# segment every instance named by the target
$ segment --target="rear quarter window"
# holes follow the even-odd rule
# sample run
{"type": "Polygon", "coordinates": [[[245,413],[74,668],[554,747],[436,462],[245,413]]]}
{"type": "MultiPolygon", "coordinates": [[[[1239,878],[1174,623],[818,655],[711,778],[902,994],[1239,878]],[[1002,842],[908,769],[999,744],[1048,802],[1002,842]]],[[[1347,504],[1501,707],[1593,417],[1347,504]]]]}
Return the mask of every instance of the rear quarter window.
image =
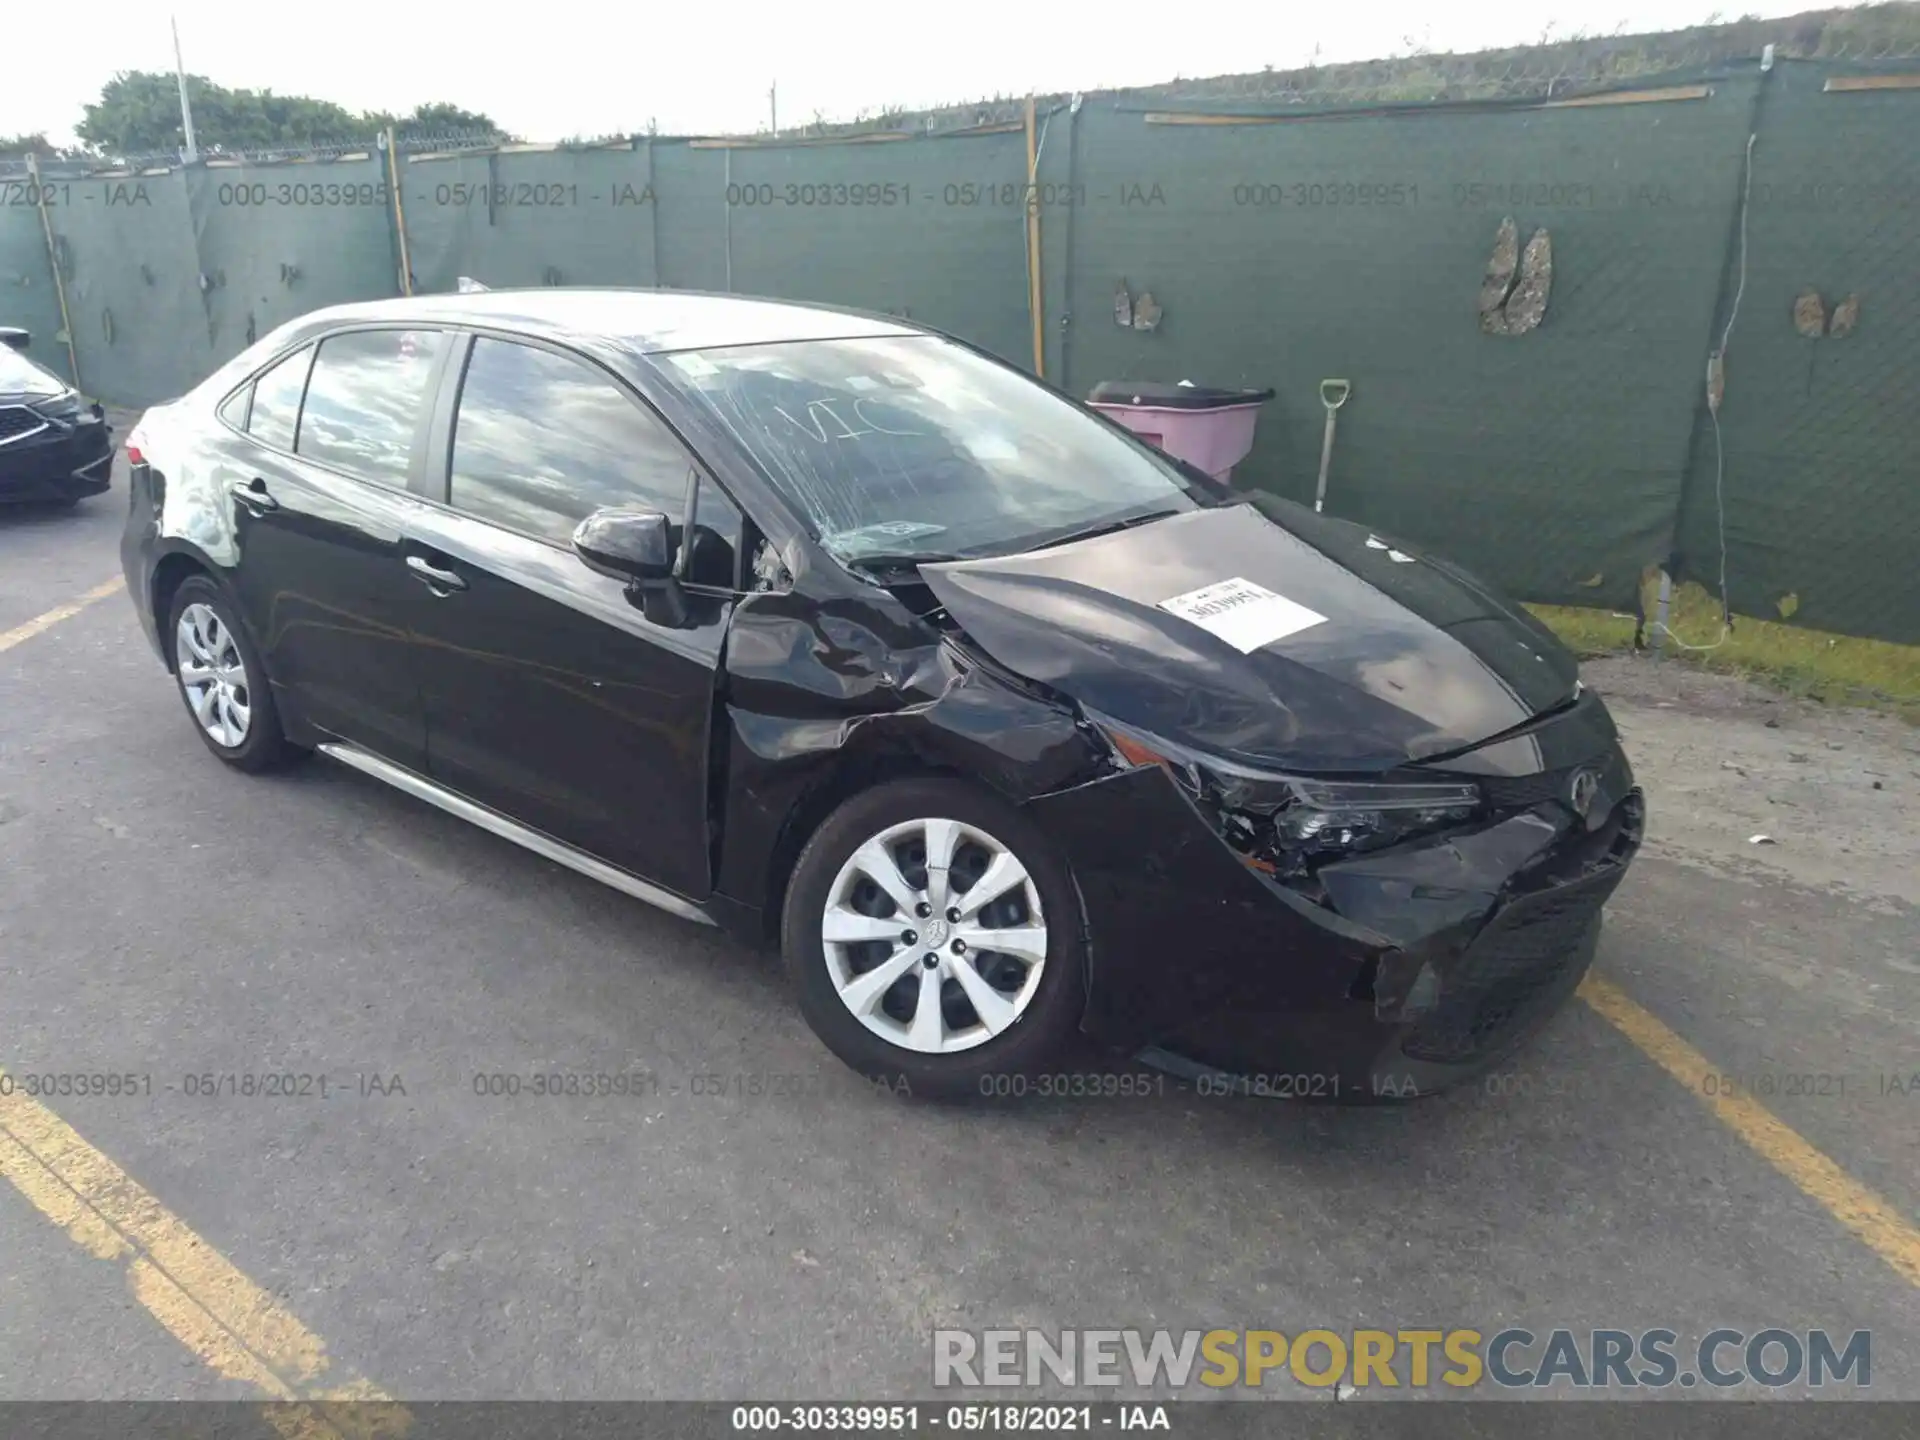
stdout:
{"type": "Polygon", "coordinates": [[[220,420],[238,430],[246,431],[247,427],[249,405],[253,387],[249,385],[243,387],[227,399],[220,407],[218,413],[220,420]]]}
{"type": "Polygon", "coordinates": [[[258,377],[252,388],[252,404],[246,427],[249,434],[262,443],[283,450],[292,450],[302,396],[313,355],[313,346],[307,346],[295,352],[258,377]]]}

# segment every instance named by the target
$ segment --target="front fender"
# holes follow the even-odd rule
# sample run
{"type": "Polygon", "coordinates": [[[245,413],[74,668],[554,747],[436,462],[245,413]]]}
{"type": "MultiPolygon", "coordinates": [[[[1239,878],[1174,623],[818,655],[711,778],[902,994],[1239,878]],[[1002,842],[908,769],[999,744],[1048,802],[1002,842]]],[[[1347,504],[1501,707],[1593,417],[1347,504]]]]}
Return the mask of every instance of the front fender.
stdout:
{"type": "Polygon", "coordinates": [[[761,911],[778,902],[786,869],[817,822],[847,795],[875,780],[902,773],[951,773],[979,781],[1015,804],[1091,778],[1102,768],[1104,751],[1069,705],[1003,676],[897,604],[859,600],[810,605],[784,596],[759,594],[741,603],[730,626],[720,705],[715,805],[721,827],[716,890],[731,901],[761,911]]]}

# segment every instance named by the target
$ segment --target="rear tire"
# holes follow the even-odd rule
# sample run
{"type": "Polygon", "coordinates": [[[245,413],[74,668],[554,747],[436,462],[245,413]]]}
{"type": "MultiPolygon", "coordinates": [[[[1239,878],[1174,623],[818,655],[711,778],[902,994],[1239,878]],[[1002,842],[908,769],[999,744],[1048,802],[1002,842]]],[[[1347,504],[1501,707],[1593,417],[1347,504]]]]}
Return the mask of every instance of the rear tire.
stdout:
{"type": "Polygon", "coordinates": [[[782,918],[782,949],[803,1015],[822,1041],[849,1066],[899,1092],[954,1099],[1007,1092],[1000,1077],[1029,1074],[1060,1059],[1074,1039],[1083,1004],[1086,951],[1078,896],[1066,866],[1042,833],[1011,805],[969,784],[928,777],[890,782],[851,798],[827,819],[802,850],[789,886],[782,918]]]}
{"type": "Polygon", "coordinates": [[[256,773],[283,765],[297,753],[286,741],[263,664],[225,592],[207,575],[192,575],[179,584],[170,606],[166,634],[177,685],[197,734],[217,758],[242,771],[256,773]]]}

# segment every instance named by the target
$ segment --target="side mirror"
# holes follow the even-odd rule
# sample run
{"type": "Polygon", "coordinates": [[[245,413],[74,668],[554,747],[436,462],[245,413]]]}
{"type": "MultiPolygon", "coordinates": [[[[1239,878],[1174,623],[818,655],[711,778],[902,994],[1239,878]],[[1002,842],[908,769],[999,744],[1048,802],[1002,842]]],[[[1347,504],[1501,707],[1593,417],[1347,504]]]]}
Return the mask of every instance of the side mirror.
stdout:
{"type": "Polygon", "coordinates": [[[688,617],[686,595],[675,572],[676,547],[670,521],[662,512],[629,507],[606,507],[592,513],[575,528],[572,543],[576,554],[590,570],[626,583],[630,600],[637,599],[643,614],[654,625],[675,629],[685,627],[688,617]]]}
{"type": "Polygon", "coordinates": [[[18,351],[25,351],[30,343],[30,332],[16,327],[0,327],[0,343],[18,351]]]}
{"type": "Polygon", "coordinates": [[[629,507],[608,507],[595,511],[576,526],[571,545],[583,563],[595,572],[637,587],[658,584],[674,579],[675,545],[668,517],[661,512],[629,507]]]}

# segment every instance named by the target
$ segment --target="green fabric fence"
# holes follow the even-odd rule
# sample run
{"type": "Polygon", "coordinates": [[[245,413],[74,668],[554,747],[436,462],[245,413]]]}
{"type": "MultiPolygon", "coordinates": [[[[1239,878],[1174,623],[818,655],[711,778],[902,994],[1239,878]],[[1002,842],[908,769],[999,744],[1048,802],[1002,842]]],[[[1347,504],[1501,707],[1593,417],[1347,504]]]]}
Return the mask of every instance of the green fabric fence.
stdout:
{"type": "MultiPolygon", "coordinates": [[[[399,293],[403,233],[415,291],[450,291],[463,274],[490,286],[659,286],[787,297],[890,312],[947,330],[1031,370],[1037,330],[1048,381],[1082,397],[1103,379],[1273,387],[1240,480],[1310,501],[1323,439],[1322,379],[1351,380],[1333,451],[1327,509],[1446,554],[1528,600],[1630,608],[1650,565],[1719,589],[1722,569],[1736,610],[1920,644],[1920,460],[1920,62],[1882,68],[1787,60],[1640,79],[1620,90],[1528,100],[1339,110],[1148,104],[1112,95],[969,132],[769,143],[643,138],[616,144],[388,158],[383,150],[310,163],[174,166],[139,175],[48,177],[48,212],[83,384],[102,398],[138,406],[172,396],[283,319],[321,305],[399,293]],[[1551,251],[1550,278],[1529,261],[1482,297],[1505,221],[1521,248],[1551,251]],[[1728,338],[1717,413],[1707,375],[1724,333],[1728,338]],[[1028,146],[1037,152],[1029,227],[1028,146]]],[[[0,320],[36,331],[35,352],[65,364],[48,247],[36,206],[0,208],[0,320]]]]}

